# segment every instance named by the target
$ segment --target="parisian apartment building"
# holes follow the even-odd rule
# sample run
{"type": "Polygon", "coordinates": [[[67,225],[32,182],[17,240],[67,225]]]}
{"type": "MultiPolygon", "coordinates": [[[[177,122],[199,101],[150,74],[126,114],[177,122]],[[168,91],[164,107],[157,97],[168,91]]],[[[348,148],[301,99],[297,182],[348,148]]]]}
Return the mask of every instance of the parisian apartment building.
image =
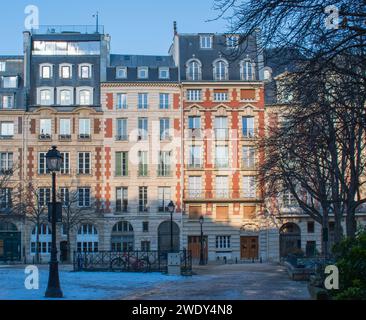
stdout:
{"type": "MultiPolygon", "coordinates": [[[[49,27],[23,32],[23,55],[0,57],[0,261],[32,262],[38,254],[43,262],[50,260],[51,234],[47,207],[51,197],[51,178],[46,166],[46,153],[55,144],[63,156],[62,168],[57,177],[57,191],[66,215],[71,212],[73,223],[58,223],[57,243],[59,257],[63,262],[75,252],[173,251],[190,250],[194,261],[200,258],[202,226],[205,259],[209,261],[278,261],[293,248],[298,248],[309,254],[322,250],[321,226],[299,211],[291,194],[282,194],[273,206],[272,199],[264,199],[264,186],[257,182],[257,171],[266,154],[259,147],[259,140],[265,136],[267,127],[281,123],[280,105],[288,103],[276,94],[277,79],[287,70],[286,62],[273,59],[261,47],[258,33],[243,41],[236,34],[179,34],[175,23],[172,44],[166,56],[113,54],[110,49],[111,37],[100,27],[83,27],[79,32],[67,27],[49,27]],[[170,201],[176,206],[173,215],[168,211],[170,201]]],[[[365,224],[365,213],[360,212],[360,220],[365,224]]]]}

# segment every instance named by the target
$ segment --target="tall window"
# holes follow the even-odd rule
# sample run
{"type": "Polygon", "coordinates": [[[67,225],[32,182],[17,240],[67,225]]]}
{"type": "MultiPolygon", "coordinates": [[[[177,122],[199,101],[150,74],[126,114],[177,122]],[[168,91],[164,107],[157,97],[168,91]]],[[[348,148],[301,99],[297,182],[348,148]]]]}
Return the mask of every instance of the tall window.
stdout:
{"type": "Polygon", "coordinates": [[[158,211],[161,212],[168,212],[168,211],[167,207],[171,200],[171,188],[169,187],[159,187],[158,190],[158,198],[159,204],[158,211]]]}
{"type": "Polygon", "coordinates": [[[147,176],[148,174],[148,152],[146,151],[139,151],[138,154],[139,165],[139,169],[138,172],[139,176],[147,176]]]}
{"type": "Polygon", "coordinates": [[[4,76],[3,79],[3,87],[6,88],[17,88],[18,86],[18,77],[16,76],[4,76]]]}
{"type": "Polygon", "coordinates": [[[38,193],[38,203],[40,207],[44,207],[49,205],[47,204],[50,203],[51,197],[51,189],[49,188],[39,188],[38,193]]]}
{"type": "Polygon", "coordinates": [[[128,212],[128,188],[126,187],[119,187],[121,188],[116,188],[116,212],[124,212],[124,213],[128,212]]]}
{"type": "Polygon", "coordinates": [[[283,202],[283,206],[286,207],[294,207],[298,205],[297,201],[293,194],[288,190],[287,190],[285,191],[284,191],[282,196],[283,202]]]}
{"type": "Polygon", "coordinates": [[[78,205],[81,209],[82,208],[90,207],[90,188],[78,188],[78,205]]]}
{"type": "Polygon", "coordinates": [[[70,192],[69,188],[65,188],[63,187],[61,188],[60,189],[60,201],[62,202],[62,206],[64,207],[68,207],[70,204],[70,192]]]}
{"type": "Polygon", "coordinates": [[[0,191],[0,210],[4,210],[9,209],[12,207],[12,189],[8,188],[1,188],[0,191]]]}
{"type": "Polygon", "coordinates": [[[38,253],[44,254],[48,254],[51,252],[52,244],[51,240],[52,242],[51,230],[49,226],[45,224],[41,224],[39,228],[35,227],[32,231],[31,240],[31,254],[35,254],[37,252],[36,248],[37,242],[37,238],[38,238],[38,253]],[[38,233],[38,237],[37,237],[37,233],[38,233]]]}
{"type": "Polygon", "coordinates": [[[63,158],[61,166],[61,174],[65,174],[65,175],[70,173],[70,153],[68,152],[62,152],[61,154],[63,158]]]}
{"type": "Polygon", "coordinates": [[[41,78],[46,79],[50,79],[52,76],[52,69],[51,65],[45,65],[41,66],[41,78]]]}
{"type": "Polygon", "coordinates": [[[170,119],[168,118],[161,118],[160,121],[160,140],[168,140],[170,137],[170,119]]]}
{"type": "Polygon", "coordinates": [[[187,100],[190,101],[201,101],[202,99],[202,90],[195,90],[197,89],[193,90],[189,89],[188,91],[187,89],[187,100]]]}
{"type": "Polygon", "coordinates": [[[239,36],[237,35],[231,35],[226,37],[226,43],[228,48],[237,48],[239,44],[239,36]]]}
{"type": "Polygon", "coordinates": [[[60,135],[63,136],[70,136],[71,134],[71,120],[69,119],[60,119],[60,135]]]}
{"type": "Polygon", "coordinates": [[[188,179],[188,190],[189,198],[193,199],[197,199],[202,197],[202,178],[199,176],[190,176],[188,179]]]}
{"type": "Polygon", "coordinates": [[[64,65],[60,67],[60,77],[63,79],[71,79],[71,66],[65,65],[64,65]]]}
{"type": "Polygon", "coordinates": [[[139,93],[138,96],[138,109],[146,109],[144,110],[148,109],[148,94],[146,93],[139,93]]]}
{"type": "Polygon", "coordinates": [[[216,146],[216,155],[215,162],[216,168],[228,168],[229,166],[229,155],[228,146],[216,146]]]}
{"type": "Polygon", "coordinates": [[[229,135],[228,128],[228,119],[229,118],[220,116],[221,117],[215,117],[215,133],[216,139],[221,140],[223,140],[228,139],[229,135]]]}
{"type": "Polygon", "coordinates": [[[79,75],[81,79],[90,79],[91,77],[91,66],[89,65],[81,65],[79,68],[79,75]]]}
{"type": "Polygon", "coordinates": [[[228,64],[227,62],[223,60],[219,60],[214,63],[214,80],[218,80],[220,81],[224,80],[228,80],[228,64]]]}
{"type": "Polygon", "coordinates": [[[0,154],[0,175],[3,174],[8,175],[12,173],[13,169],[13,153],[3,152],[1,153],[0,154]]]}
{"type": "Polygon", "coordinates": [[[79,228],[77,236],[77,251],[80,252],[98,252],[99,246],[99,239],[97,230],[95,226],[91,224],[84,224],[79,228]]]}
{"type": "Polygon", "coordinates": [[[160,151],[159,154],[158,177],[159,176],[163,177],[170,176],[171,174],[171,152],[164,151],[160,151]]]}
{"type": "Polygon", "coordinates": [[[190,146],[189,155],[189,167],[192,168],[201,168],[202,166],[202,155],[201,146],[190,146]]]}
{"type": "Polygon", "coordinates": [[[128,176],[128,168],[129,156],[128,152],[116,152],[116,176],[119,177],[124,177],[128,176]]]}
{"type": "Polygon", "coordinates": [[[211,49],[212,47],[212,36],[210,35],[201,35],[200,38],[200,48],[203,49],[211,49]]]}
{"type": "Polygon", "coordinates": [[[242,132],[244,137],[254,137],[255,130],[254,129],[254,117],[243,117],[242,120],[242,132]]]}
{"type": "Polygon", "coordinates": [[[90,119],[79,119],[79,133],[80,137],[84,137],[85,138],[90,137],[91,131],[90,123],[90,119]]]}
{"type": "Polygon", "coordinates": [[[148,188],[146,187],[139,187],[139,211],[142,212],[148,212],[148,188]]]}
{"type": "Polygon", "coordinates": [[[49,172],[46,165],[46,154],[45,152],[41,152],[39,153],[38,162],[38,174],[42,175],[44,174],[48,174],[49,172]]]}
{"type": "Polygon", "coordinates": [[[188,123],[189,121],[188,126],[189,124],[189,129],[193,130],[196,129],[200,129],[201,127],[201,117],[199,116],[189,116],[188,123]]]}
{"type": "Polygon", "coordinates": [[[72,92],[69,90],[61,90],[60,93],[60,105],[67,106],[67,105],[71,105],[73,103],[72,98],[72,92]]]}
{"type": "Polygon", "coordinates": [[[162,109],[169,109],[169,94],[164,93],[160,93],[159,97],[160,99],[159,108],[162,109]]]}
{"type": "Polygon", "coordinates": [[[247,168],[249,169],[254,167],[255,165],[255,149],[254,147],[244,146],[243,147],[242,152],[243,150],[242,160],[243,168],[247,168]]]}
{"type": "Polygon", "coordinates": [[[3,95],[1,101],[3,110],[4,109],[10,109],[14,108],[14,96],[10,95],[3,95]]]}
{"type": "Polygon", "coordinates": [[[138,129],[139,135],[138,140],[141,140],[146,141],[148,138],[148,118],[138,118],[138,129]]]}
{"type": "Polygon", "coordinates": [[[3,138],[10,138],[14,136],[14,123],[12,122],[1,122],[0,125],[0,136],[3,138]]]}
{"type": "Polygon", "coordinates": [[[229,198],[228,179],[228,177],[226,176],[216,176],[216,197],[219,198],[229,198]]]}
{"type": "Polygon", "coordinates": [[[89,90],[80,90],[79,95],[79,99],[80,105],[87,106],[92,104],[92,98],[91,91],[89,90]]]}
{"type": "Polygon", "coordinates": [[[5,72],[6,70],[6,62],[4,61],[0,61],[0,72],[5,72]]]}
{"type": "Polygon", "coordinates": [[[256,183],[255,176],[243,176],[243,194],[244,198],[256,198],[256,183]]]}
{"type": "Polygon", "coordinates": [[[125,93],[118,93],[117,96],[117,108],[118,110],[127,109],[127,94],[125,93]]]}
{"type": "Polygon", "coordinates": [[[49,89],[43,89],[41,90],[40,91],[40,105],[51,105],[53,104],[51,90],[49,89]]]}
{"type": "Polygon", "coordinates": [[[40,119],[40,134],[47,137],[51,136],[52,130],[52,120],[50,119],[40,119]]]}
{"type": "Polygon", "coordinates": [[[83,174],[87,175],[91,173],[91,153],[89,152],[79,152],[78,155],[78,174],[83,174]]]}
{"type": "Polygon", "coordinates": [[[127,141],[128,139],[128,124],[127,119],[123,118],[124,119],[117,119],[117,140],[122,141],[127,141]]]}
{"type": "Polygon", "coordinates": [[[248,81],[252,81],[255,80],[255,68],[254,63],[250,60],[246,60],[241,63],[241,76],[242,80],[248,81]]]}
{"type": "Polygon", "coordinates": [[[196,80],[201,80],[202,74],[201,67],[201,63],[197,60],[192,60],[187,63],[187,71],[186,69],[187,76],[186,74],[187,80],[198,81],[196,80]]]}

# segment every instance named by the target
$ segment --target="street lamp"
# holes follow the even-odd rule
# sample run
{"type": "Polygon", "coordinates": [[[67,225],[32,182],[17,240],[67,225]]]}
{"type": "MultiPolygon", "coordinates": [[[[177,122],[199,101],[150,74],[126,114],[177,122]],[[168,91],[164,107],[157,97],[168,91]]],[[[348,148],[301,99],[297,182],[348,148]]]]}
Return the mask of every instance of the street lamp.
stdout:
{"type": "Polygon", "coordinates": [[[199,219],[199,221],[201,229],[200,246],[200,260],[199,265],[205,265],[204,258],[203,237],[203,228],[204,218],[202,214],[199,219]]]}
{"type": "Polygon", "coordinates": [[[170,201],[170,203],[168,205],[168,210],[170,213],[171,220],[170,223],[170,251],[172,254],[173,250],[173,214],[175,210],[175,206],[173,202],[174,201],[170,201]]]}
{"type": "Polygon", "coordinates": [[[63,158],[60,152],[58,151],[56,146],[53,146],[51,150],[50,149],[46,155],[46,163],[48,171],[52,173],[52,217],[51,221],[52,225],[52,241],[51,258],[49,266],[49,276],[47,289],[44,297],[51,298],[62,298],[63,294],[60,285],[59,276],[57,255],[56,236],[56,221],[57,217],[56,208],[56,172],[60,171],[63,158]]]}

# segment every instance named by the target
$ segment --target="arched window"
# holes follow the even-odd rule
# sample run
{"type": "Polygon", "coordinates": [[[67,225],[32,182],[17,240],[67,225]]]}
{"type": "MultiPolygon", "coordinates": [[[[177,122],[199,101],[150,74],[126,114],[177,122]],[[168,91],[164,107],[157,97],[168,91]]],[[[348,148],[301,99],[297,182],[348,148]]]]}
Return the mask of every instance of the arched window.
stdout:
{"type": "Polygon", "coordinates": [[[91,224],[82,224],[78,230],[77,239],[77,251],[80,252],[98,252],[99,246],[99,239],[98,232],[95,226],[91,224]]]}
{"type": "Polygon", "coordinates": [[[73,101],[72,100],[72,94],[70,90],[65,89],[60,91],[60,105],[66,106],[67,105],[71,105],[73,101]]]}
{"type": "Polygon", "coordinates": [[[111,241],[111,247],[112,251],[117,252],[122,252],[133,251],[134,247],[134,231],[132,225],[127,221],[123,221],[119,222],[114,226],[112,230],[111,241]]]}
{"type": "Polygon", "coordinates": [[[80,105],[91,105],[91,91],[89,90],[80,90],[79,95],[79,99],[80,105]]]}
{"type": "Polygon", "coordinates": [[[193,59],[187,62],[187,80],[198,81],[196,80],[201,80],[202,76],[201,66],[202,68],[202,66],[199,60],[193,59]]]}
{"type": "Polygon", "coordinates": [[[51,250],[52,235],[50,227],[46,224],[41,224],[38,230],[37,226],[33,228],[31,236],[31,254],[36,254],[37,236],[37,231],[38,233],[39,240],[38,245],[38,252],[41,254],[50,254],[51,250]]]}
{"type": "Polygon", "coordinates": [[[256,79],[255,72],[255,64],[249,59],[245,59],[247,60],[242,61],[241,66],[241,79],[245,81],[252,81],[256,79]]]}
{"type": "Polygon", "coordinates": [[[222,59],[215,61],[213,65],[214,69],[213,71],[214,73],[214,80],[220,81],[224,80],[228,80],[228,65],[227,61],[226,61],[222,59]]]}

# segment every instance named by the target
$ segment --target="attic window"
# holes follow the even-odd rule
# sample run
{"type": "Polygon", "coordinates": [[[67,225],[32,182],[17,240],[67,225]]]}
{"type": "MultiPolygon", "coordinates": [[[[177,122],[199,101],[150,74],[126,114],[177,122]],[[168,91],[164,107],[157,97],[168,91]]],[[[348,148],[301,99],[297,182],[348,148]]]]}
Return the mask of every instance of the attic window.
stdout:
{"type": "Polygon", "coordinates": [[[148,67],[139,67],[138,70],[138,78],[141,79],[147,79],[148,77],[148,67]]]}
{"type": "Polygon", "coordinates": [[[161,67],[163,68],[159,68],[159,79],[169,79],[169,68],[165,67],[161,67]]]}
{"type": "Polygon", "coordinates": [[[125,67],[117,67],[116,72],[116,78],[121,79],[126,79],[127,77],[127,68],[125,67]]]}
{"type": "Polygon", "coordinates": [[[212,36],[210,35],[203,35],[201,36],[200,37],[200,48],[203,49],[212,49],[212,36]]]}
{"type": "Polygon", "coordinates": [[[157,58],[156,56],[156,61],[162,61],[163,60],[162,57],[158,56],[157,58]]]}
{"type": "Polygon", "coordinates": [[[0,72],[5,72],[6,70],[6,62],[4,61],[0,61],[0,72]]]}

